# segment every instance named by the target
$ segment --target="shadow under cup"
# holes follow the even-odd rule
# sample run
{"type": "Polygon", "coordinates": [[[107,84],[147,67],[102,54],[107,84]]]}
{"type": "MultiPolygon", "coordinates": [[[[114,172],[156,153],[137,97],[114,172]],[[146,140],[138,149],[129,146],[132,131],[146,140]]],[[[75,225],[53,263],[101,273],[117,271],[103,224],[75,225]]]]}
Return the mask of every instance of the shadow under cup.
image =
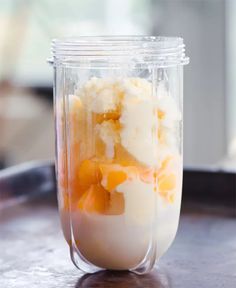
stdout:
{"type": "Polygon", "coordinates": [[[166,275],[158,271],[158,273],[151,273],[144,275],[140,276],[135,274],[131,272],[117,272],[105,271],[101,271],[93,274],[87,274],[82,277],[76,284],[75,288],[91,288],[96,287],[96,288],[100,287],[105,288],[144,288],[142,287],[149,288],[169,288],[170,286],[169,281],[166,275]]]}

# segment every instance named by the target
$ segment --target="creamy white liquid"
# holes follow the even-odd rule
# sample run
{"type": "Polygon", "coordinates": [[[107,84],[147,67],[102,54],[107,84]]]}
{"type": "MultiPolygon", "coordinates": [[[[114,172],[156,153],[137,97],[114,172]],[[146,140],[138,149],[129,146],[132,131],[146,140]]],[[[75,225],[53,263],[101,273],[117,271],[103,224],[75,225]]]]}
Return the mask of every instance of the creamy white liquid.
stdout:
{"type": "MultiPolygon", "coordinates": [[[[119,270],[132,269],[141,263],[148,251],[153,238],[156,244],[156,259],[160,258],[162,254],[166,251],[173,240],[177,231],[179,214],[180,199],[177,199],[173,205],[162,205],[160,210],[160,205],[156,204],[157,211],[154,218],[142,223],[134,221],[125,214],[121,215],[101,215],[77,211],[71,213],[73,237],[80,252],[88,261],[95,265],[103,268],[119,270]]],[[[70,237],[70,224],[68,212],[61,211],[61,218],[64,229],[65,238],[69,241],[70,237]]]]}

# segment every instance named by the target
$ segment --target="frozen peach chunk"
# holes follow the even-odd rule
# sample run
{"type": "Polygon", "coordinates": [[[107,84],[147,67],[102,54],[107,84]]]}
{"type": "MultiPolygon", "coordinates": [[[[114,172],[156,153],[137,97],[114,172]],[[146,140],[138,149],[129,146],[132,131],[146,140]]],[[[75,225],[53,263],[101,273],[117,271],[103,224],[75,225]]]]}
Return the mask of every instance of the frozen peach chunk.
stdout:
{"type": "Polygon", "coordinates": [[[100,184],[95,184],[97,185],[91,185],[89,189],[83,194],[78,203],[78,208],[84,211],[92,213],[98,213],[103,214],[107,211],[109,204],[110,193],[103,188],[100,184]]]}
{"type": "Polygon", "coordinates": [[[117,187],[117,186],[125,181],[126,181],[127,177],[127,174],[123,171],[112,171],[108,174],[107,181],[107,190],[110,191],[111,191],[117,187]]]}
{"type": "Polygon", "coordinates": [[[168,157],[167,156],[163,162],[162,161],[162,166],[161,167],[163,170],[167,168],[168,164],[170,164],[170,163],[173,159],[173,157],[169,156],[168,157]]]}
{"type": "Polygon", "coordinates": [[[106,189],[111,192],[112,191],[120,184],[127,180],[128,177],[126,172],[122,170],[116,168],[115,165],[108,165],[102,164],[101,163],[100,168],[102,175],[102,184],[104,187],[106,189]]]}
{"type": "Polygon", "coordinates": [[[173,203],[175,199],[176,188],[177,184],[177,178],[176,173],[177,173],[175,165],[175,160],[173,156],[167,156],[162,162],[162,163],[161,167],[157,170],[156,170],[154,174],[157,181],[158,190],[156,186],[154,191],[158,191],[161,196],[167,201],[170,203],[173,203]]]}
{"type": "Polygon", "coordinates": [[[99,124],[100,124],[104,121],[111,120],[118,120],[120,117],[120,113],[121,112],[113,110],[115,111],[111,111],[104,113],[94,113],[95,122],[99,124]]]}
{"type": "MultiPolygon", "coordinates": [[[[82,194],[84,192],[80,185],[79,180],[77,176],[77,173],[79,165],[79,160],[75,157],[73,157],[70,162],[70,174],[68,174],[68,170],[67,163],[66,153],[61,151],[58,155],[60,159],[62,165],[58,167],[58,180],[59,186],[63,194],[68,194],[70,190],[72,202],[78,200],[79,198],[82,194]]],[[[79,147],[75,144],[71,146],[71,153],[75,153],[76,156],[79,147]]],[[[64,207],[66,211],[69,206],[65,203],[64,207]]],[[[66,202],[68,202],[67,199],[66,202]]],[[[72,154],[71,157],[72,158],[72,154]]]]}
{"type": "Polygon", "coordinates": [[[166,172],[172,167],[170,167],[173,161],[173,157],[169,156],[167,156],[162,162],[161,166],[160,168],[156,170],[156,174],[159,178],[162,174],[166,174],[166,172]]]}
{"type": "Polygon", "coordinates": [[[98,163],[97,163],[94,161],[87,159],[82,162],[79,168],[78,175],[78,180],[81,187],[85,190],[89,188],[91,184],[96,184],[101,180],[101,176],[98,163]]]}
{"type": "Polygon", "coordinates": [[[171,174],[165,175],[163,175],[158,178],[159,182],[157,183],[159,183],[159,187],[160,193],[162,193],[166,191],[169,191],[174,189],[176,185],[176,177],[172,172],[171,174]]]}
{"type": "Polygon", "coordinates": [[[166,113],[160,110],[157,110],[157,113],[158,119],[162,120],[163,118],[164,120],[165,114],[166,113]]]}

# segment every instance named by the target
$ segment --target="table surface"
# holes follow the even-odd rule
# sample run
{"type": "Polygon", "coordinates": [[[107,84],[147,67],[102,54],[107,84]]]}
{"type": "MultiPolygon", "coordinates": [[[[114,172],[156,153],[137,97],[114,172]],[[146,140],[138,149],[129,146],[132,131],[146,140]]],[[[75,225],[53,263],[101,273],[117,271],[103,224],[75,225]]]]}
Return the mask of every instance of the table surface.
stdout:
{"type": "Polygon", "coordinates": [[[57,209],[55,205],[48,203],[29,202],[6,209],[0,212],[0,287],[6,288],[45,287],[50,288],[54,287],[61,288],[97,287],[108,288],[158,287],[205,288],[217,287],[236,288],[236,219],[216,214],[201,213],[199,211],[184,213],[181,217],[180,226],[174,243],[151,274],[140,276],[126,272],[109,272],[105,271],[92,274],[84,274],[77,270],[70,261],[68,248],[62,236],[57,209]]]}

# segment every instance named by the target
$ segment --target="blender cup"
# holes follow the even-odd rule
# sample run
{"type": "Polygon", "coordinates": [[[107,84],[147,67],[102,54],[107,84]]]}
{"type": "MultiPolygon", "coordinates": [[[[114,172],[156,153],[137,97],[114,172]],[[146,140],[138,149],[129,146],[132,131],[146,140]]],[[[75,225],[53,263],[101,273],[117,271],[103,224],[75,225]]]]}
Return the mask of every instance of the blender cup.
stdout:
{"type": "Polygon", "coordinates": [[[130,36],[115,37],[80,37],[73,39],[59,39],[52,42],[53,57],[50,61],[54,68],[54,92],[56,135],[56,159],[58,190],[58,199],[61,222],[64,236],[70,248],[71,259],[78,268],[86,272],[95,272],[102,269],[127,270],[140,274],[150,271],[158,260],[166,251],[174,239],[178,226],[181,201],[182,177],[182,121],[183,67],[189,61],[185,54],[183,39],[175,37],[152,37],[130,36]]]}

